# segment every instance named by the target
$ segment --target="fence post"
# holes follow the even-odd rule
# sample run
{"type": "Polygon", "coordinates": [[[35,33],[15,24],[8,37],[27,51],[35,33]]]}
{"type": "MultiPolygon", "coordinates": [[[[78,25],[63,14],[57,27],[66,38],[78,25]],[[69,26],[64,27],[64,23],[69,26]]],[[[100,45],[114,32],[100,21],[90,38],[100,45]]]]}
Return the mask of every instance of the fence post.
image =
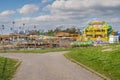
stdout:
{"type": "Polygon", "coordinates": [[[7,58],[6,57],[3,65],[2,76],[0,77],[4,80],[5,80],[5,74],[7,62],[7,58]]]}

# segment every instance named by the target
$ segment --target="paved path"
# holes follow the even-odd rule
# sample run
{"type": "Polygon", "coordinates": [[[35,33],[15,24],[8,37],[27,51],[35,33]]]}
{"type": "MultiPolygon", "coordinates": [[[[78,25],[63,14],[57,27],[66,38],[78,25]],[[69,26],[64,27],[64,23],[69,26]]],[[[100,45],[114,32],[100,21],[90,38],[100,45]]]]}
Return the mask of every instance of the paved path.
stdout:
{"type": "Polygon", "coordinates": [[[3,56],[13,58],[19,59],[23,61],[21,65],[18,69],[15,75],[14,76],[13,80],[103,80],[103,79],[92,73],[83,68],[72,62],[68,60],[63,56],[64,52],[50,52],[52,53],[40,54],[20,54],[10,53],[4,54],[0,54],[0,56],[3,56]]]}

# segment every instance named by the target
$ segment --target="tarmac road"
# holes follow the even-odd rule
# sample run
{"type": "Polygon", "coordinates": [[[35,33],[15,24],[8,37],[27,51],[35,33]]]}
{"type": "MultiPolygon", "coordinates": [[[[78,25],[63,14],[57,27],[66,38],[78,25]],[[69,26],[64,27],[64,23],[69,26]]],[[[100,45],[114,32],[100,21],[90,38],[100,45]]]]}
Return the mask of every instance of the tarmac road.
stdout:
{"type": "Polygon", "coordinates": [[[22,62],[20,66],[17,70],[16,74],[14,75],[13,80],[103,80],[102,78],[91,72],[72,62],[65,58],[63,55],[65,52],[49,52],[51,53],[39,54],[27,54],[21,53],[23,54],[19,53],[15,54],[16,53],[10,53],[0,54],[0,56],[6,56],[4,57],[14,58],[22,60],[22,62]]]}

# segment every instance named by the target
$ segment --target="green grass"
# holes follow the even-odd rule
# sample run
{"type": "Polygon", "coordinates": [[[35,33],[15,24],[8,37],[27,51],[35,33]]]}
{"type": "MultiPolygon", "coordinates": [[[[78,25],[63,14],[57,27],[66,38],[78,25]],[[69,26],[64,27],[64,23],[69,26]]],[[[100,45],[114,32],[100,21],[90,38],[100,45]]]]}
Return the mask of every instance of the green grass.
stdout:
{"type": "Polygon", "coordinates": [[[54,52],[65,51],[69,51],[71,49],[67,48],[68,49],[64,48],[54,48],[52,49],[29,49],[23,50],[25,49],[19,50],[0,50],[0,53],[41,53],[54,52]]]}
{"type": "Polygon", "coordinates": [[[5,70],[4,77],[2,79],[3,71],[3,66],[5,62],[5,58],[4,57],[0,57],[0,80],[11,80],[11,79],[13,76],[17,67],[15,67],[15,66],[18,61],[16,60],[7,58],[7,62],[5,70]]]}
{"type": "Polygon", "coordinates": [[[113,80],[120,80],[120,45],[109,45],[105,46],[99,47],[83,48],[80,48],[74,49],[70,52],[66,54],[64,54],[71,58],[89,67],[102,74],[108,77],[113,80]]]}

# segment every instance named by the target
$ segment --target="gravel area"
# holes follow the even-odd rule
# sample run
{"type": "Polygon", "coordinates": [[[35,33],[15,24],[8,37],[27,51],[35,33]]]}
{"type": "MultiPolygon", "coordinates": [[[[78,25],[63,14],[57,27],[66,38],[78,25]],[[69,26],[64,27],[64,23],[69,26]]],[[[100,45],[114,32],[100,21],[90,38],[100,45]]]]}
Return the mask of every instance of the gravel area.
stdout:
{"type": "Polygon", "coordinates": [[[65,52],[49,52],[51,53],[39,54],[28,54],[20,53],[14,54],[16,53],[10,53],[0,54],[0,56],[6,56],[4,57],[14,58],[22,60],[22,62],[20,66],[17,70],[17,71],[12,80],[103,80],[102,78],[91,72],[72,62],[65,58],[63,55],[65,52]]]}

